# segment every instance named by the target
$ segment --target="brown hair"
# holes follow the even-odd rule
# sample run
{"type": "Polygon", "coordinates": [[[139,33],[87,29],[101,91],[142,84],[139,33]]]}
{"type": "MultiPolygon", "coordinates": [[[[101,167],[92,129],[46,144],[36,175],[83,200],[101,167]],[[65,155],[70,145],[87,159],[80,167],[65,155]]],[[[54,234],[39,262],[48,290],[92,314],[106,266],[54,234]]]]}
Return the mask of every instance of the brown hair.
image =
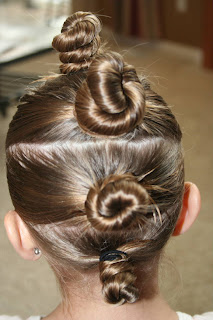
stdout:
{"type": "Polygon", "coordinates": [[[99,266],[104,298],[109,303],[118,305],[127,302],[133,303],[140,297],[145,297],[149,289],[147,280],[155,262],[173,231],[181,209],[184,186],[184,170],[181,143],[181,132],[178,124],[170,109],[162,98],[152,90],[144,77],[139,79],[133,66],[128,65],[118,53],[99,51],[99,40],[100,24],[97,17],[90,13],[78,12],[67,19],[62,30],[62,34],[54,38],[53,46],[63,53],[60,57],[64,64],[61,68],[63,75],[47,80],[36,90],[24,96],[10,125],[6,141],[7,173],[9,189],[15,209],[26,224],[57,276],[65,299],[67,285],[74,270],[94,270],[99,266]],[[120,250],[126,253],[112,261],[99,261],[100,254],[105,250],[120,250]],[[143,275],[143,282],[148,285],[136,286],[138,269],[143,275]]]}
{"type": "Polygon", "coordinates": [[[59,58],[63,64],[59,67],[62,73],[66,74],[72,71],[77,71],[84,68],[88,68],[96,54],[101,52],[100,45],[100,38],[99,34],[101,30],[101,25],[100,21],[96,16],[89,12],[76,12],[65,21],[60,34],[56,36],[53,40],[52,45],[56,50],[60,52],[59,58]]]}

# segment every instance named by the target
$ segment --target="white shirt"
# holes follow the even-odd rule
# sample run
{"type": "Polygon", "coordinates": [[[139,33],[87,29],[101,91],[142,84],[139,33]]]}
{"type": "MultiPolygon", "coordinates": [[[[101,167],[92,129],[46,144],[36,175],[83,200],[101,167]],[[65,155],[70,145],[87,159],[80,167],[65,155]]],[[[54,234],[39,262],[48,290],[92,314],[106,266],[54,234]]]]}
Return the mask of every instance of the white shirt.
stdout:
{"type": "MultiPolygon", "coordinates": [[[[185,313],[179,312],[177,312],[178,316],[179,316],[179,320],[213,320],[213,312],[209,312],[199,315],[197,315],[191,316],[185,313]]],[[[1,320],[1,317],[0,319],[1,320]]]]}

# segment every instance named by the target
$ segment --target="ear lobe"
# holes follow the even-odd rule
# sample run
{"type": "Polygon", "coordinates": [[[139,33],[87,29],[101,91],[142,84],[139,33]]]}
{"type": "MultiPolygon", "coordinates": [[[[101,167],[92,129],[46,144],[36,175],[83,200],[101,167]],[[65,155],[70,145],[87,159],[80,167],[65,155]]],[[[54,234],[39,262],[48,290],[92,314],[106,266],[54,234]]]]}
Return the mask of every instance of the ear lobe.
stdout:
{"type": "Polygon", "coordinates": [[[201,205],[201,199],[199,190],[196,185],[190,182],[186,182],[185,185],[185,191],[183,199],[183,203],[179,218],[176,225],[173,235],[174,236],[180,235],[186,232],[192,225],[196,219],[200,211],[201,205]]]}
{"type": "Polygon", "coordinates": [[[9,211],[6,215],[4,219],[4,223],[7,234],[10,241],[16,251],[23,259],[30,260],[37,260],[40,256],[34,254],[34,249],[36,245],[26,225],[20,217],[16,211],[9,211]]]}

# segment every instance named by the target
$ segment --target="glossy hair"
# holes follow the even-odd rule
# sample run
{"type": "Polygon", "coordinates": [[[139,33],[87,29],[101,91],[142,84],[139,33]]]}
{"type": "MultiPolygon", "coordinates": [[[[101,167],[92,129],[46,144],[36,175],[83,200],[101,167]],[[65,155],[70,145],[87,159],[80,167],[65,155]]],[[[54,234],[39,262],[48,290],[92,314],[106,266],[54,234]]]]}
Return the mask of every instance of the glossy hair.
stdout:
{"type": "Polygon", "coordinates": [[[59,57],[62,63],[60,67],[61,72],[66,74],[72,71],[77,71],[84,68],[88,68],[96,54],[101,51],[100,48],[100,38],[99,34],[101,30],[101,25],[100,21],[96,16],[89,12],[79,12],[81,11],[75,13],[71,16],[65,21],[60,34],[54,37],[52,44],[53,48],[60,52],[59,57]]]}
{"type": "MultiPolygon", "coordinates": [[[[15,209],[26,224],[58,278],[64,298],[67,298],[67,286],[75,270],[91,271],[99,268],[103,297],[108,303],[120,305],[126,302],[132,303],[139,298],[147,297],[150,284],[150,275],[156,267],[156,262],[175,227],[181,208],[184,189],[184,169],[181,142],[182,135],[178,123],[163,98],[153,91],[144,77],[139,78],[133,66],[128,65],[118,53],[98,51],[100,26],[96,16],[90,13],[78,12],[67,19],[62,30],[62,34],[54,38],[53,45],[68,58],[67,65],[61,67],[62,75],[44,81],[40,87],[24,96],[10,125],[6,142],[7,174],[9,189],[15,209]],[[105,251],[117,249],[126,253],[112,261],[99,261],[100,254],[105,251]],[[141,283],[137,283],[137,274],[143,274],[141,283]],[[78,51],[73,56],[73,49],[78,51]]],[[[155,292],[151,290],[150,298],[155,292]]]]}

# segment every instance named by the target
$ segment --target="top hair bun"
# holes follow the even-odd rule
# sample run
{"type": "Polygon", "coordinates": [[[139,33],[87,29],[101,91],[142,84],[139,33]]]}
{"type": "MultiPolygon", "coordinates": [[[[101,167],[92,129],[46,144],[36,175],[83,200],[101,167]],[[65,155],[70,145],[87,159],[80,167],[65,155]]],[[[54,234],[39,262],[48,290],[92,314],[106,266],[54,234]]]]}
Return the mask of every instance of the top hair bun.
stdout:
{"type": "Polygon", "coordinates": [[[99,182],[89,190],[85,204],[86,211],[88,220],[94,228],[100,231],[123,230],[121,229],[127,228],[138,221],[142,221],[142,216],[147,213],[147,209],[150,202],[149,195],[147,191],[137,180],[131,173],[126,173],[122,175],[111,175],[99,182]]]}
{"type": "Polygon", "coordinates": [[[63,26],[60,34],[54,37],[52,44],[53,48],[60,52],[59,58],[63,64],[60,67],[61,72],[65,74],[83,69],[88,68],[94,57],[98,51],[100,44],[100,38],[99,34],[101,30],[101,24],[99,19],[95,15],[90,12],[83,12],[79,11],[68,17],[63,26]]]}
{"type": "Polygon", "coordinates": [[[110,136],[118,136],[133,130],[136,126],[142,123],[145,112],[145,92],[134,67],[125,63],[121,55],[115,52],[107,52],[109,53],[101,54],[94,59],[89,68],[87,74],[87,78],[77,92],[75,104],[75,114],[79,124],[82,129],[90,134],[110,136]]]}

